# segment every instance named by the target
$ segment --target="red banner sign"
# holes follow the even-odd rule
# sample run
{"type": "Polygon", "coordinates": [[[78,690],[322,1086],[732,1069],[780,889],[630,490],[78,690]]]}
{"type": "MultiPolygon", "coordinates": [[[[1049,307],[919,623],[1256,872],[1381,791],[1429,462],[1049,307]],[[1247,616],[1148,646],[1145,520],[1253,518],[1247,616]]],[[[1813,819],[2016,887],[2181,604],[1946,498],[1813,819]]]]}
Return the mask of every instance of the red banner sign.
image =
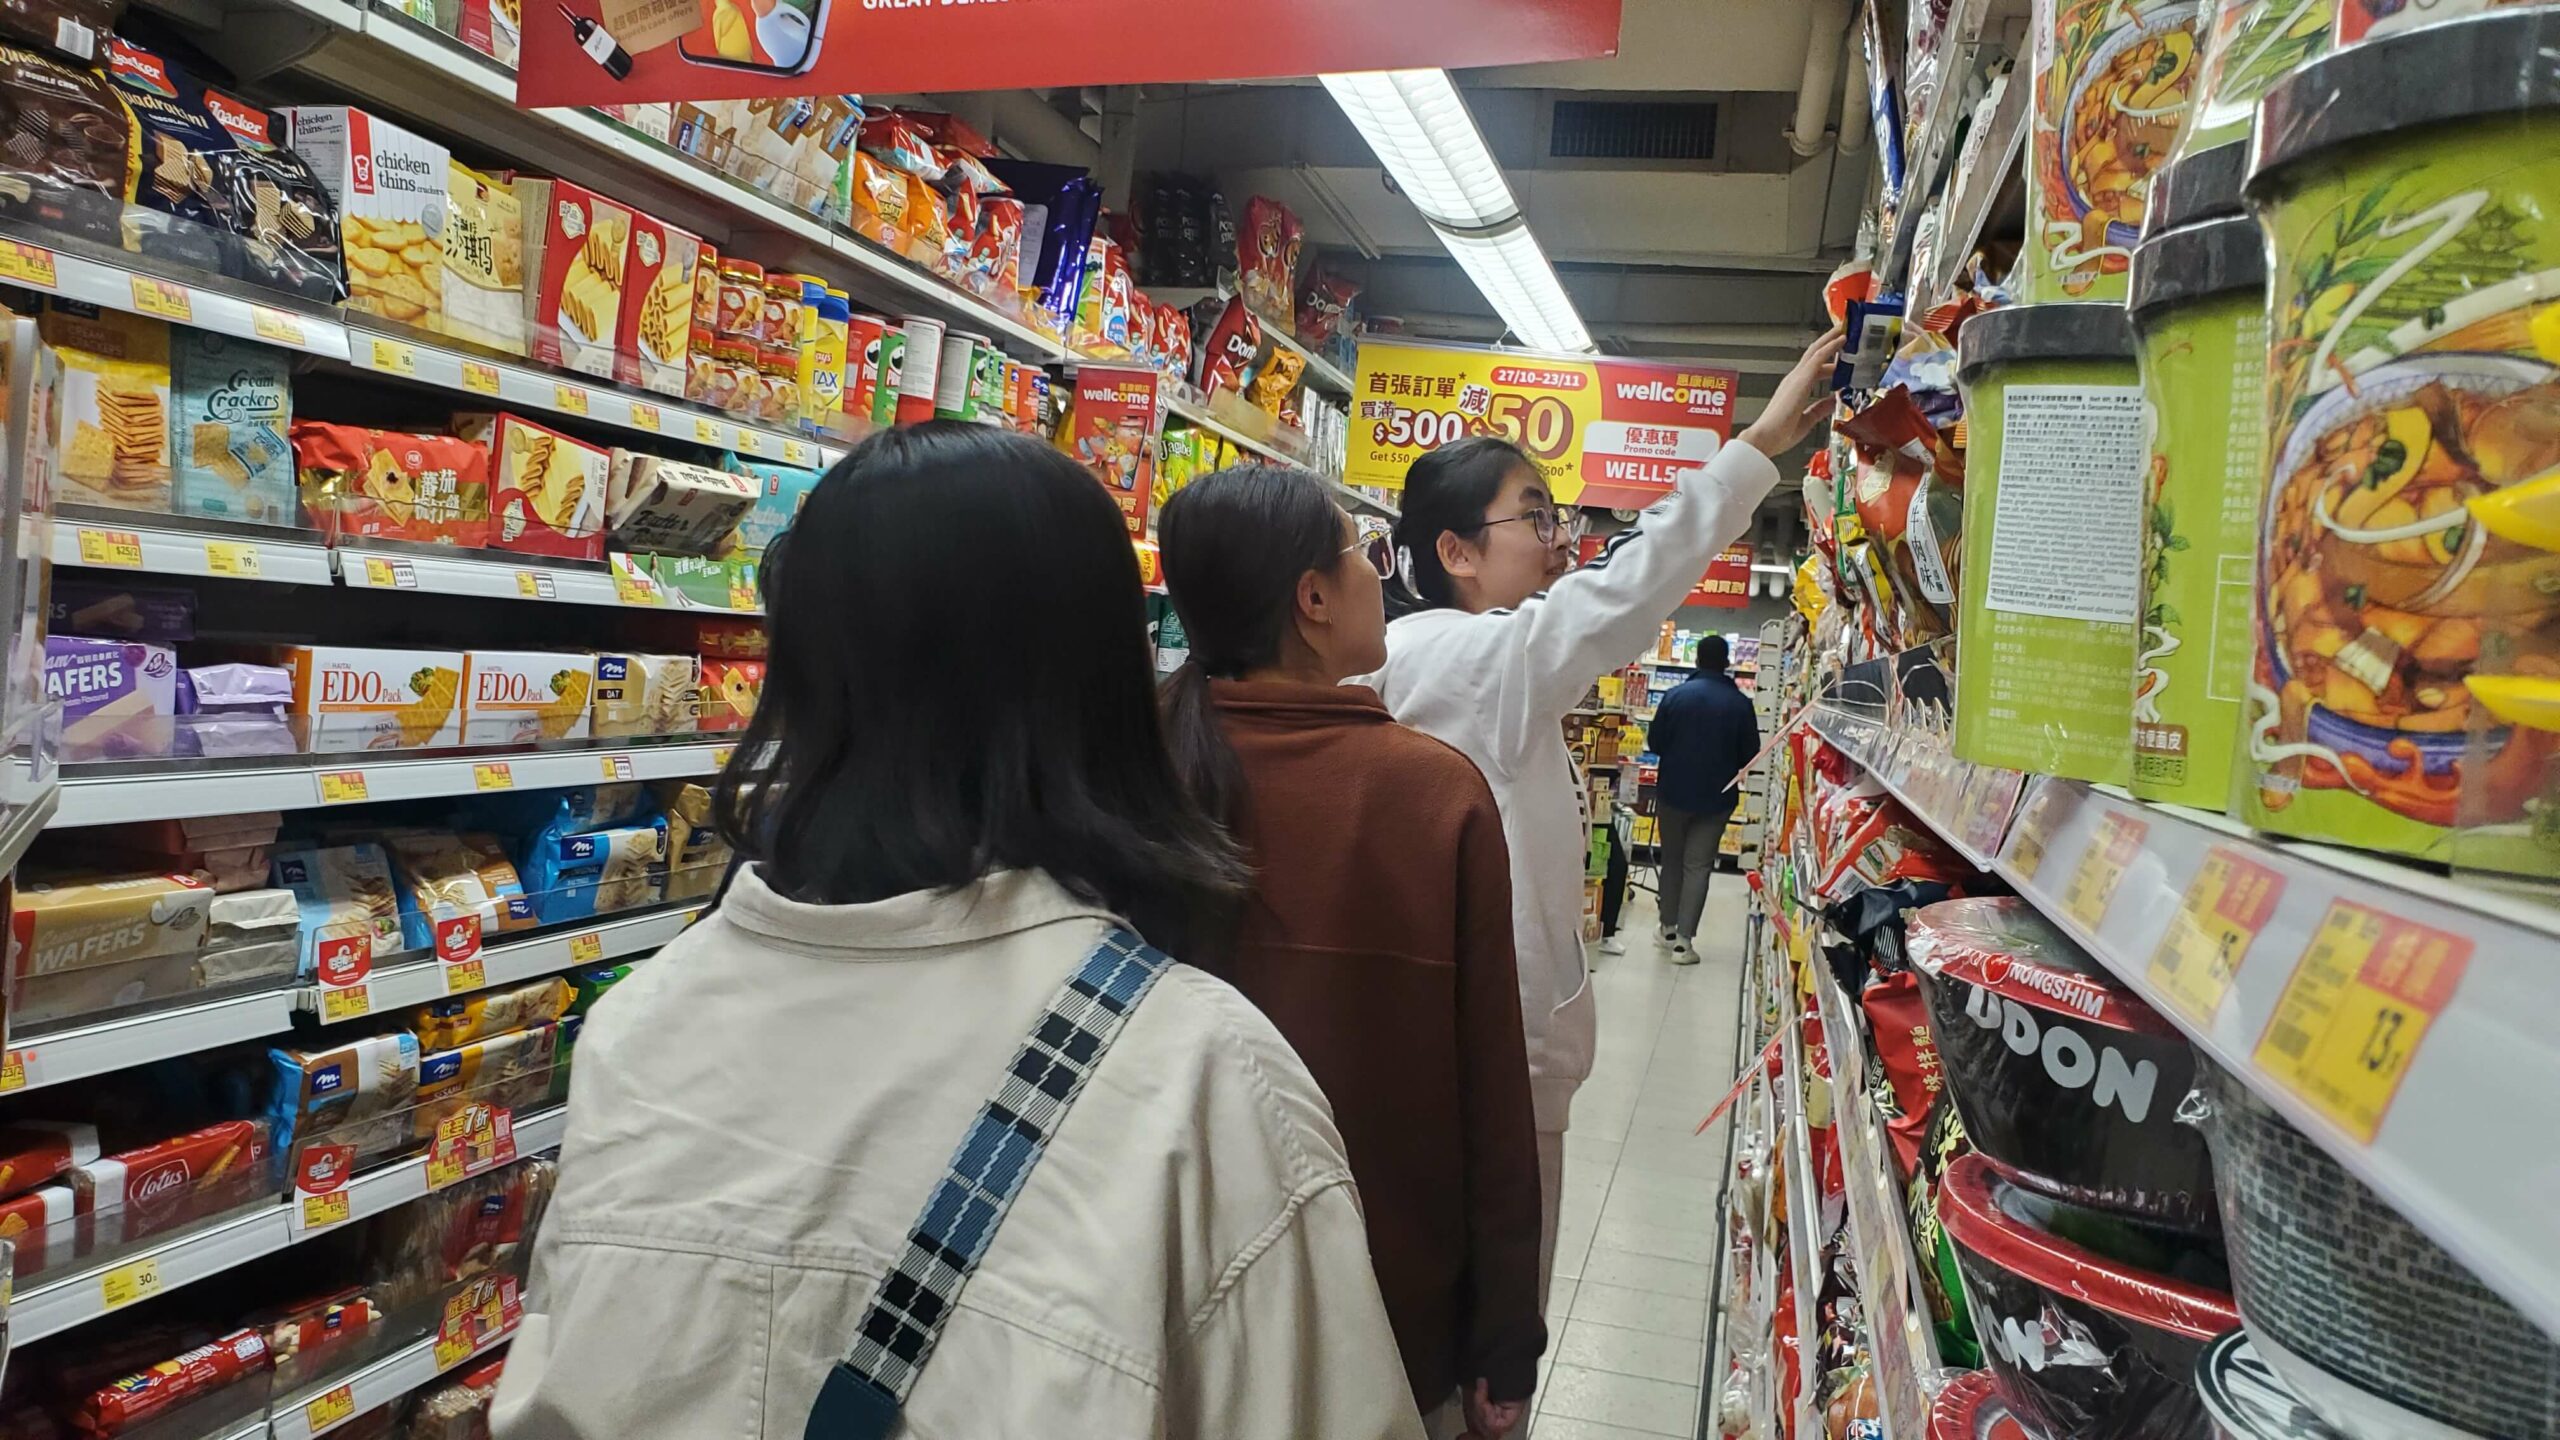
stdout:
{"type": "Polygon", "coordinates": [[[1689,604],[1724,608],[1744,608],[1748,604],[1753,553],[1749,545],[1735,544],[1717,557],[1689,598],[1689,604]]]}
{"type": "Polygon", "coordinates": [[[1100,479],[1116,501],[1133,537],[1144,537],[1154,481],[1153,442],[1158,421],[1158,372],[1149,369],[1087,366],[1076,373],[1073,406],[1059,445],[1100,479]]]}
{"type": "Polygon", "coordinates": [[[1616,54],[1622,0],[1305,0],[1243,8],[1184,0],[568,0],[525,7],[517,99],[525,107],[807,96],[844,93],[907,93],[1190,82],[1406,68],[1462,68],[1592,58],[1616,54]]]}

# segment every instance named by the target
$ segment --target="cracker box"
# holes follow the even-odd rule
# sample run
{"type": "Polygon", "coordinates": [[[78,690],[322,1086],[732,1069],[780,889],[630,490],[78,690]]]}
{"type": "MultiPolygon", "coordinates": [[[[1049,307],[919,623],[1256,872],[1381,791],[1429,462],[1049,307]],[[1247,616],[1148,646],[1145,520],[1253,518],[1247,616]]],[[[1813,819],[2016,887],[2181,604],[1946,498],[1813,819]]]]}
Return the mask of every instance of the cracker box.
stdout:
{"type": "Polygon", "coordinates": [[[644,214],[634,214],[617,341],[616,379],[671,396],[683,396],[689,359],[695,280],[703,247],[700,238],[644,214]]]}
{"type": "Polygon", "coordinates": [[[471,745],[507,745],[587,738],[596,660],[588,655],[474,649],[465,654],[463,743],[471,745]]]}
{"type": "Polygon", "coordinates": [[[273,858],[271,877],[277,887],[293,893],[300,911],[300,965],[305,979],[316,976],[321,943],[332,940],[362,939],[369,958],[380,963],[401,952],[404,943],[395,884],[387,852],[379,844],[361,843],[330,847],[299,846],[278,851],[273,858]]]}
{"type": "Polygon", "coordinates": [[[701,730],[722,731],[742,729],[752,720],[765,677],[764,662],[706,657],[701,662],[701,730]]]}
{"type": "Polygon", "coordinates": [[[445,332],[455,338],[515,356],[526,353],[526,303],[524,295],[524,227],[520,202],[509,184],[454,162],[448,166],[447,233],[445,248],[445,332]]]}
{"type": "Polygon", "coordinates": [[[602,738],[692,733],[697,727],[699,709],[697,660],[691,656],[610,653],[597,656],[592,735],[602,738]]]}
{"type": "Polygon", "coordinates": [[[55,467],[62,479],[59,501],[163,512],[170,508],[169,420],[171,400],[170,331],[165,322],[50,296],[38,325],[44,341],[57,352],[60,372],[57,386],[59,451],[55,467]]]}
{"type": "Polygon", "coordinates": [[[533,358],[550,365],[609,379],[614,375],[616,342],[628,273],[633,211],[567,181],[524,177],[514,182],[525,219],[525,274],[530,278],[527,339],[533,358]]]}
{"type": "Polygon", "coordinates": [[[43,680],[46,696],[63,704],[62,759],[80,761],[170,754],[176,707],[177,667],[173,651],[161,645],[51,635],[44,641],[43,680]]]}
{"type": "Polygon", "coordinates": [[[490,491],[487,450],[467,439],[306,421],[293,424],[291,432],[300,500],[313,521],[335,542],[343,538],[387,538],[417,543],[479,548],[489,543],[490,491]]]}
{"type": "Polygon", "coordinates": [[[605,547],[605,513],[610,471],[610,454],[515,414],[456,414],[455,433],[487,447],[493,503],[493,543],[501,549],[577,560],[602,561],[605,547]]]}
{"type": "Polygon", "coordinates": [[[429,748],[460,743],[463,653],[331,646],[300,646],[283,648],[273,658],[293,676],[293,712],[308,722],[310,748],[316,752],[429,748]]]}
{"type": "Polygon", "coordinates": [[[229,1207],[253,1195],[265,1185],[270,1126],[265,1120],[231,1120],[74,1167],[67,1173],[85,1231],[94,1226],[94,1243],[112,1245],[141,1238],[229,1207]]]}
{"type": "Polygon", "coordinates": [[[607,527],[621,548],[642,553],[701,555],[717,551],[757,503],[758,487],[745,476],[616,448],[612,455],[607,527]]]}
{"type": "Polygon", "coordinates": [[[21,881],[12,900],[10,974],[25,978],[194,952],[203,946],[216,892],[190,875],[164,874],[106,878],[21,881]]]}
{"type": "Polygon", "coordinates": [[[207,331],[189,329],[177,331],[171,360],[175,423],[171,438],[176,478],[176,513],[279,525],[292,524],[296,517],[295,466],[289,439],[292,417],[289,357],[281,350],[207,331]]]}
{"type": "Polygon", "coordinates": [[[444,261],[450,157],[443,147],[355,108],[304,106],[284,110],[291,133],[290,148],[309,162],[340,209],[349,308],[428,330],[444,329],[444,261]]]}

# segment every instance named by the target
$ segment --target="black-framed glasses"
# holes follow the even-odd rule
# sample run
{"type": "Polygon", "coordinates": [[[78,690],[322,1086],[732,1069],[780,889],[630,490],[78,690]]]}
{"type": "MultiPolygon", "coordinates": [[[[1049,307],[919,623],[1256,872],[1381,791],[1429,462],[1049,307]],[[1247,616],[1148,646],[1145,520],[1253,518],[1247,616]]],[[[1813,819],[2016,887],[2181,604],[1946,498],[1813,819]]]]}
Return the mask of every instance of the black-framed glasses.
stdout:
{"type": "Polygon", "coordinates": [[[1570,506],[1542,506],[1531,507],[1519,515],[1485,521],[1486,526],[1523,521],[1529,522],[1539,545],[1551,547],[1578,542],[1585,532],[1587,523],[1580,511],[1570,506]]]}
{"type": "Polygon", "coordinates": [[[1374,517],[1356,517],[1358,535],[1353,544],[1344,547],[1340,554],[1363,552],[1364,557],[1381,580],[1393,579],[1396,573],[1396,559],[1391,527],[1374,517]]]}

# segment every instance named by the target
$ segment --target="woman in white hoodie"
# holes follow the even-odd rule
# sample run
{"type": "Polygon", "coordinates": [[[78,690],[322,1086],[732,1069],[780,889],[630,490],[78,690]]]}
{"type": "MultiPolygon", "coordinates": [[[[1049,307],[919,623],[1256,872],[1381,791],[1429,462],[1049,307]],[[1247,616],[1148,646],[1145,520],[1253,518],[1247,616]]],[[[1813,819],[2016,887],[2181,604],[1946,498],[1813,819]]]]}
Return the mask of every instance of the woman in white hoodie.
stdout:
{"type": "Polygon", "coordinates": [[[1597,1026],[1579,934],[1589,818],[1560,726],[1597,677],[1634,659],[1717,555],[1742,534],[1779,475],[1770,458],[1801,443],[1833,402],[1822,384],[1842,346],[1837,331],[1814,343],[1780,385],[1759,419],[1578,571],[1571,566],[1579,520],[1556,502],[1538,468],[1517,446],[1493,437],[1466,440],[1424,456],[1408,474],[1396,539],[1406,582],[1425,607],[1389,625],[1387,665],[1369,680],[1396,718],[1449,744],[1474,761],[1494,790],[1510,851],[1519,979],[1532,1082],[1544,1207],[1540,1291],[1552,1275],[1566,1131],[1572,1096],[1591,1070],[1597,1026]]]}

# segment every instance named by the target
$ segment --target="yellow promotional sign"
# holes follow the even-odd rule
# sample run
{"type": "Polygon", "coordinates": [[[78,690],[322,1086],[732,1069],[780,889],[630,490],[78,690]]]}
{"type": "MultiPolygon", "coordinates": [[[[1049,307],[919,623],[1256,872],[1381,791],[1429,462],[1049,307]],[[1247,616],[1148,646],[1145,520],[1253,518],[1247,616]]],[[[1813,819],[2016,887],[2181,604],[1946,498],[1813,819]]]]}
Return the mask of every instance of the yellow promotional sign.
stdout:
{"type": "Polygon", "coordinates": [[[1473,435],[1497,435],[1519,444],[1536,462],[1558,501],[1611,508],[1641,508],[1666,494],[1682,473],[1704,465],[1730,435],[1739,382],[1735,372],[1699,367],[1370,340],[1361,344],[1344,481],[1400,489],[1409,468],[1424,454],[1473,435]]]}

